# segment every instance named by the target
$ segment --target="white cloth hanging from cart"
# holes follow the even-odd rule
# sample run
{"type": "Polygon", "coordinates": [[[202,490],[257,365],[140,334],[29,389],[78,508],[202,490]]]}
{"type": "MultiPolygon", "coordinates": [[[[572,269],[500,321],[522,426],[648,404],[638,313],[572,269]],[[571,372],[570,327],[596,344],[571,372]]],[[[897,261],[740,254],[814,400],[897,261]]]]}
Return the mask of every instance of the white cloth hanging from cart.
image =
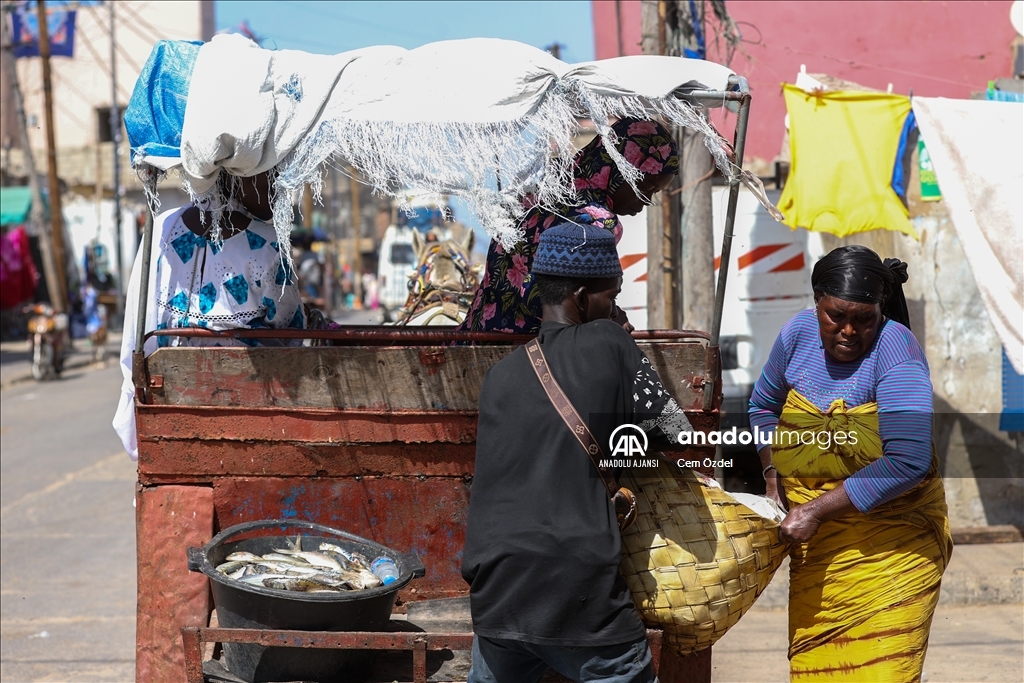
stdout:
{"type": "MultiPolygon", "coordinates": [[[[407,185],[464,198],[490,234],[509,246],[518,240],[522,197],[531,192],[543,203],[563,202],[574,193],[570,169],[578,118],[591,118],[602,135],[610,135],[609,117],[658,117],[702,131],[718,166],[730,177],[738,173],[727,145],[702,114],[673,94],[693,90],[734,88],[730,69],[707,61],[657,56],[635,56],[569,65],[536,48],[507,40],[477,39],[437,42],[410,51],[396,47],[375,47],[328,56],[289,50],[269,51],[238,35],[221,35],[201,47],[192,72],[180,141],[180,159],[139,155],[135,160],[167,168],[180,162],[187,185],[196,196],[215,192],[219,170],[243,177],[277,168],[275,222],[283,245],[291,225],[291,196],[308,181],[319,194],[322,162],[334,158],[355,166],[362,178],[380,192],[393,195],[407,185]]],[[[614,161],[632,184],[641,174],[620,157],[614,161]]]]}

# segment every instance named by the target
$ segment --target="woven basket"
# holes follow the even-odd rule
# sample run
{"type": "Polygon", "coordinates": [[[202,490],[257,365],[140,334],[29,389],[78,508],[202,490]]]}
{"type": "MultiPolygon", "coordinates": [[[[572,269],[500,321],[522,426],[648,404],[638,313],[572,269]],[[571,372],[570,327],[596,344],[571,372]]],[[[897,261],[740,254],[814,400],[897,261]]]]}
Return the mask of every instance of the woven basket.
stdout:
{"type": "Polygon", "coordinates": [[[638,500],[638,519],[623,535],[623,559],[621,570],[642,619],[648,627],[664,629],[663,645],[683,656],[709,647],[725,634],[753,604],[767,586],[786,554],[787,546],[780,540],[778,524],[755,513],[720,489],[707,485],[693,470],[678,470],[675,477],[639,478],[622,477],[622,484],[634,491],[638,500]]]}

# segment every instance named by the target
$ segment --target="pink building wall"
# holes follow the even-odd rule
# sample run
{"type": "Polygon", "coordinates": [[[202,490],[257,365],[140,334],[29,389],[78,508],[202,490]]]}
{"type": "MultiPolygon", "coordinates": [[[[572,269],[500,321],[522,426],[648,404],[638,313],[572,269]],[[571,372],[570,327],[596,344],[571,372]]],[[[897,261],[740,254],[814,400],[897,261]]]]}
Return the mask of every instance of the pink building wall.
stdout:
{"type": "MultiPolygon", "coordinates": [[[[962,98],[985,89],[989,80],[1012,75],[1011,41],[1017,36],[1009,20],[1011,0],[868,2],[808,1],[800,2],[727,0],[726,8],[743,33],[746,55],[737,52],[731,67],[748,78],[753,96],[746,154],[771,161],[778,154],[783,136],[785,108],[779,84],[794,81],[802,63],[810,73],[824,73],[882,90],[891,82],[895,93],[962,98]]],[[[619,25],[623,54],[640,54],[640,0],[592,0],[596,57],[600,59],[619,56],[619,25]],[[616,4],[622,25],[616,23],[616,4]]],[[[708,58],[719,62],[724,58],[711,50],[708,58]]]]}

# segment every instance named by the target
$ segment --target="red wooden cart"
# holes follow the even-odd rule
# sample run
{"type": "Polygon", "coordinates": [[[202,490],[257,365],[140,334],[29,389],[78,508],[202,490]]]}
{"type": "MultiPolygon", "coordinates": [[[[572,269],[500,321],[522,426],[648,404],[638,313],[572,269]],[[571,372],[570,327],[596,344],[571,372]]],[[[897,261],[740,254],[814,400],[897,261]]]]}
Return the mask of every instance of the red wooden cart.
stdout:
{"type": "MultiPolygon", "coordinates": [[[[199,642],[215,640],[298,646],[349,647],[413,650],[416,680],[426,680],[425,650],[468,648],[471,634],[309,634],[208,629],[212,606],[206,576],[187,571],[186,547],[204,545],[218,530],[250,520],[297,518],[329,525],[420,556],[428,573],[399,594],[399,609],[411,602],[466,595],[468,589],[459,571],[474,462],[478,391],[485,370],[528,337],[431,329],[354,328],[338,331],[244,330],[239,335],[330,339],[334,345],[292,348],[176,347],[160,349],[147,358],[137,351],[133,359],[139,451],[137,495],[138,602],[136,679],[144,682],[175,681],[187,680],[200,681],[199,642]],[[457,340],[473,340],[475,345],[449,345],[457,340]]],[[[640,332],[633,334],[697,429],[716,429],[721,390],[718,340],[738,186],[732,185],[729,200],[712,333],[677,331],[640,332]]],[[[652,634],[660,677],[664,681],[710,681],[710,649],[685,658],[660,650],[658,634],[652,634]]],[[[690,91],[688,98],[739,103],[735,143],[737,163],[741,165],[750,98],[744,78],[735,78],[736,91],[690,91]]],[[[135,349],[144,349],[147,292],[141,292],[135,349]]],[[[153,231],[151,221],[144,234],[141,283],[147,283],[153,231]]],[[[157,331],[150,334],[196,336],[217,334],[198,329],[157,331]]]]}

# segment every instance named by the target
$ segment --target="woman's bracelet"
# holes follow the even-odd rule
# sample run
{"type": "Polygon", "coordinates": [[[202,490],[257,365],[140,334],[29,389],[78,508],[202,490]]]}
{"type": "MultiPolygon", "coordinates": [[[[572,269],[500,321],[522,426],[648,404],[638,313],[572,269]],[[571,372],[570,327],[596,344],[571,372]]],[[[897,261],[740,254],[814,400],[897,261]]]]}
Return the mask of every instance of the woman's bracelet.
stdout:
{"type": "Polygon", "coordinates": [[[771,470],[776,470],[776,467],[772,464],[770,464],[764,468],[762,472],[763,477],[767,482],[767,473],[771,470]]]}

